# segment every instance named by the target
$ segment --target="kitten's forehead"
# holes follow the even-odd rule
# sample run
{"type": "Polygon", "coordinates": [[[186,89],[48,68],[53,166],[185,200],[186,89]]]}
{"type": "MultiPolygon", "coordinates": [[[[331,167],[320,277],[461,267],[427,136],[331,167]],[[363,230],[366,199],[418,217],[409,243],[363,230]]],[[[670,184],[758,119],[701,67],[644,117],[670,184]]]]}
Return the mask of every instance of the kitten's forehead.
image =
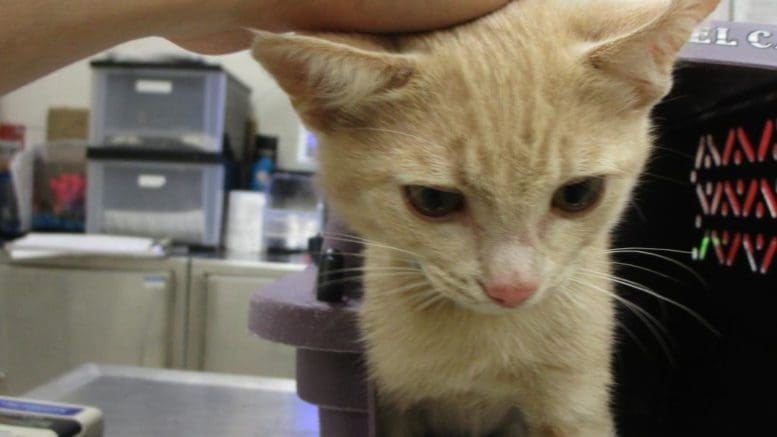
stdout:
{"type": "Polygon", "coordinates": [[[461,80],[462,77],[473,77],[478,73],[461,66],[459,70],[450,69],[447,79],[432,86],[437,97],[428,102],[429,107],[420,109],[426,118],[422,123],[413,122],[395,127],[413,134],[414,139],[402,138],[401,155],[415,163],[417,172],[433,179],[448,178],[452,181],[476,186],[499,180],[531,179],[541,183],[558,183],[576,177],[634,172],[643,155],[644,143],[642,132],[647,130],[646,120],[637,117],[633,120],[606,113],[606,109],[580,103],[573,86],[564,85],[543,89],[541,85],[515,83],[507,86],[493,86],[486,71],[479,80],[461,80]],[[567,97],[558,97],[565,92],[567,97]]]}
{"type": "Polygon", "coordinates": [[[422,147],[415,150],[419,160],[434,161],[434,154],[445,155],[449,163],[448,176],[486,191],[505,191],[498,186],[525,179],[527,184],[556,184],[575,177],[636,171],[645,154],[647,120],[642,113],[630,117],[620,113],[604,99],[592,98],[587,82],[591,71],[580,61],[586,42],[564,31],[552,32],[548,31],[561,20],[545,9],[539,13],[532,12],[532,25],[521,25],[520,8],[513,6],[513,14],[502,14],[476,28],[463,28],[456,33],[456,38],[423,38],[414,43],[427,53],[421,73],[430,97],[423,110],[429,121],[415,128],[417,135],[431,138],[438,147],[422,147]],[[543,30],[541,20],[547,20],[548,28],[543,30]]]}

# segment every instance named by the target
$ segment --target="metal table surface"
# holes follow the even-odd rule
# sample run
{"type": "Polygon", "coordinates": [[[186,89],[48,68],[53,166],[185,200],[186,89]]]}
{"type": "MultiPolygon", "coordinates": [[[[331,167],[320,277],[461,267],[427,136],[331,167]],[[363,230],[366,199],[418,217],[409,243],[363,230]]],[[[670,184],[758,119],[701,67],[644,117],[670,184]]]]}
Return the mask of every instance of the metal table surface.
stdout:
{"type": "Polygon", "coordinates": [[[294,380],[236,376],[196,372],[87,364],[25,394],[24,398],[88,405],[101,409],[104,415],[106,437],[175,436],[245,436],[278,437],[319,436],[317,408],[297,399],[294,380]]]}

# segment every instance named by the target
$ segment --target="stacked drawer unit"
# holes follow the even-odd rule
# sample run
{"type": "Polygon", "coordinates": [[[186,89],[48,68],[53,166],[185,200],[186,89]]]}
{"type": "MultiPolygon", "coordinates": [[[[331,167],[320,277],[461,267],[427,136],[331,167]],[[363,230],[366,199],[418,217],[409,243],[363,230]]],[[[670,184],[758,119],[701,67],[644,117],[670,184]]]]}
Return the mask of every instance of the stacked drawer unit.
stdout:
{"type": "Polygon", "coordinates": [[[176,242],[200,246],[219,247],[221,242],[222,216],[224,208],[225,164],[218,155],[189,155],[183,154],[127,152],[110,148],[90,150],[88,170],[89,182],[87,216],[87,230],[91,233],[107,233],[123,235],[135,235],[159,238],[170,238],[176,242]]]}
{"type": "Polygon", "coordinates": [[[155,64],[100,61],[92,63],[94,75],[88,162],[87,232],[169,238],[177,243],[218,248],[221,244],[225,192],[234,163],[244,158],[248,122],[250,115],[249,89],[227,74],[221,67],[194,62],[155,64]]]}

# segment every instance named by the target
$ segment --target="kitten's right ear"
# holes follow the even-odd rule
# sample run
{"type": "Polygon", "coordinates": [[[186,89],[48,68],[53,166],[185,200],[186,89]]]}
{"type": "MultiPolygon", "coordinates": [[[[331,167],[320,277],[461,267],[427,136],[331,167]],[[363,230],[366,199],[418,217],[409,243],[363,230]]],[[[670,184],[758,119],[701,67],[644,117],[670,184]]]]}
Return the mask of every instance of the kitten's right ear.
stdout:
{"type": "Polygon", "coordinates": [[[309,127],[321,129],[330,129],[362,123],[381,107],[400,97],[401,91],[412,79],[416,71],[415,61],[411,56],[392,53],[382,48],[376,38],[340,35],[326,35],[322,38],[292,34],[276,34],[265,32],[256,32],[256,40],[253,47],[253,55],[289,95],[297,111],[309,127]]]}

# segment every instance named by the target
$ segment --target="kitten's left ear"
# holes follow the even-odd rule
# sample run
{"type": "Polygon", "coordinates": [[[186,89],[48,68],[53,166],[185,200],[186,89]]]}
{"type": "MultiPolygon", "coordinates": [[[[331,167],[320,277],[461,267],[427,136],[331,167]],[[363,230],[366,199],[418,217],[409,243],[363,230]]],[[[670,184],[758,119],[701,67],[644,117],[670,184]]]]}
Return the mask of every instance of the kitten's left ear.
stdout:
{"type": "Polygon", "coordinates": [[[359,124],[370,118],[372,114],[401,97],[401,90],[409,84],[416,71],[416,62],[412,56],[390,52],[389,39],[368,36],[324,34],[316,37],[291,34],[276,34],[265,32],[256,32],[257,37],[253,49],[254,56],[289,95],[295,108],[308,126],[321,129],[334,129],[347,125],[359,124]]]}
{"type": "Polygon", "coordinates": [[[681,49],[688,40],[693,30],[716,9],[720,0],[671,0],[668,9],[658,17],[637,31],[603,43],[594,49],[589,55],[589,61],[595,68],[615,75],[620,79],[628,81],[636,92],[634,106],[645,107],[654,104],[670,91],[672,80],[672,67],[681,49]]]}

